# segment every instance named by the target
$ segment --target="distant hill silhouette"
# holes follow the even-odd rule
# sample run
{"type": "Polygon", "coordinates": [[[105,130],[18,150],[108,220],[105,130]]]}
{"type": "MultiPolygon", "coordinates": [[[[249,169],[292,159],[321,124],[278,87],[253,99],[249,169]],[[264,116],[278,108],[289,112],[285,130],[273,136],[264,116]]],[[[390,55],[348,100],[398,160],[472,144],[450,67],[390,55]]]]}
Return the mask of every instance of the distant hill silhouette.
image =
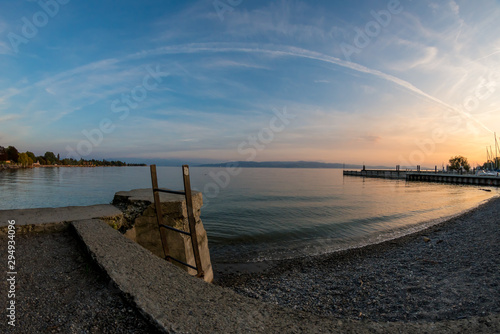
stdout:
{"type": "MultiPolygon", "coordinates": [[[[197,167],[232,167],[255,168],[335,168],[339,169],[343,168],[350,169],[361,169],[362,165],[349,164],[335,163],[326,163],[310,161],[266,161],[262,162],[246,161],[234,161],[232,162],[228,162],[208,164],[202,164],[197,167]]],[[[366,166],[366,168],[375,169],[386,169],[392,167],[380,166],[366,166]]]]}

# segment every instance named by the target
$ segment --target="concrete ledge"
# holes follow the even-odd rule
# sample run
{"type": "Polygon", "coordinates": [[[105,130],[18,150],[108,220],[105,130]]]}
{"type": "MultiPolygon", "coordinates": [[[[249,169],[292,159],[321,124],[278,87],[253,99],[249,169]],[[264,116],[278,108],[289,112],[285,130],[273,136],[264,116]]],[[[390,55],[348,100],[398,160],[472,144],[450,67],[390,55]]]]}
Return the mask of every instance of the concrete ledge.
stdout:
{"type": "Polygon", "coordinates": [[[230,290],[213,285],[191,276],[175,266],[159,258],[98,220],[86,220],[72,223],[78,235],[83,241],[92,257],[109,276],[123,293],[148,317],[167,333],[202,333],[275,332],[279,331],[294,332],[316,332],[330,321],[325,319],[298,312],[292,316],[282,309],[241,296],[230,290]]]}
{"type": "Polygon", "coordinates": [[[498,321],[498,315],[484,317],[434,323],[378,323],[365,321],[341,320],[317,316],[303,312],[295,311],[264,303],[239,295],[231,290],[210,284],[193,277],[175,266],[157,257],[134,242],[128,239],[102,221],[94,219],[74,222],[72,224],[92,257],[122,292],[141,312],[161,329],[168,333],[329,333],[401,333],[444,332],[490,332],[498,321]]]}
{"type": "Polygon", "coordinates": [[[17,210],[0,210],[0,235],[7,233],[8,220],[15,220],[17,233],[37,232],[53,232],[62,230],[68,227],[69,223],[76,220],[98,218],[104,220],[112,226],[119,228],[123,223],[123,213],[113,205],[105,205],[79,206],[75,206],[55,208],[15,209],[17,210]]]}
{"type": "MultiPolygon", "coordinates": [[[[150,203],[154,203],[154,196],[151,188],[143,188],[141,189],[135,189],[128,191],[120,191],[116,193],[113,200],[113,204],[126,203],[145,202],[150,203]]],[[[167,193],[159,193],[160,201],[165,207],[165,211],[170,212],[177,212],[181,213],[186,212],[185,196],[183,195],[167,193]]],[[[199,211],[203,203],[202,193],[198,191],[192,191],[193,199],[193,207],[194,211],[199,211]]],[[[184,191],[183,189],[178,191],[184,191]]]]}

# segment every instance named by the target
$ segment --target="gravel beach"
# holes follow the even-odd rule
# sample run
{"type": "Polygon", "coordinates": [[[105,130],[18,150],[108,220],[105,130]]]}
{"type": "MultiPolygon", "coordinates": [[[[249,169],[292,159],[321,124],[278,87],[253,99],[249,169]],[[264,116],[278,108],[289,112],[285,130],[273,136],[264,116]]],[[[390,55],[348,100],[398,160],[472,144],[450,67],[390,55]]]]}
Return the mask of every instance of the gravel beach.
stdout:
{"type": "MultiPolygon", "coordinates": [[[[101,273],[93,264],[71,230],[67,230],[63,232],[17,235],[15,239],[16,243],[16,327],[8,326],[4,308],[2,321],[0,323],[0,333],[157,333],[135,309],[122,299],[119,291],[101,273]]],[[[2,264],[7,264],[7,245],[5,234],[0,245],[2,264]]],[[[1,286],[0,300],[7,301],[7,281],[3,278],[1,286]]]]}
{"type": "MultiPolygon", "coordinates": [[[[500,198],[495,198],[475,209],[418,233],[379,244],[321,256],[251,264],[215,265],[216,284],[231,288],[238,293],[265,302],[338,320],[348,332],[368,332],[376,328],[382,332],[394,333],[401,332],[401,321],[406,332],[433,332],[438,321],[442,332],[463,332],[475,327],[475,332],[488,333],[500,330],[500,286],[500,198]]],[[[6,318],[0,324],[0,333],[157,333],[138,311],[123,299],[122,294],[92,262],[71,228],[62,232],[16,235],[16,327],[8,326],[6,318]]],[[[7,264],[7,242],[0,242],[0,260],[7,264]]],[[[0,299],[7,300],[8,283],[4,279],[0,291],[0,299]]]]}
{"type": "Polygon", "coordinates": [[[411,321],[426,322],[461,319],[500,313],[500,198],[497,197],[473,210],[420,232],[384,243],[327,255],[249,265],[215,265],[216,284],[234,289],[237,293],[281,306],[342,319],[365,319],[380,322],[411,321]]]}

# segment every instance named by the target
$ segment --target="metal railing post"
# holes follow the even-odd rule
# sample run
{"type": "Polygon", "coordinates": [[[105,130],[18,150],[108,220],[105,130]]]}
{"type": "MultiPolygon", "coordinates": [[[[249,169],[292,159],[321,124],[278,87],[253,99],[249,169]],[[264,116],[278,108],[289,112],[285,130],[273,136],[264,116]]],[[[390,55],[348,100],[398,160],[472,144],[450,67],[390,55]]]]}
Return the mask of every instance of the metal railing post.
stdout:
{"type": "Polygon", "coordinates": [[[189,174],[189,169],[188,165],[182,165],[183,176],[184,192],[158,188],[158,183],[156,169],[156,165],[150,165],[153,192],[157,219],[162,245],[163,251],[165,255],[165,259],[171,262],[174,261],[197,271],[197,277],[203,278],[204,274],[201,263],[201,259],[196,230],[196,221],[194,213],[191,188],[189,174]],[[170,193],[185,196],[187,213],[190,232],[183,231],[167,225],[163,223],[163,215],[159,193],[161,192],[170,193]],[[177,232],[189,236],[191,239],[191,243],[196,266],[193,266],[185,262],[170,256],[168,247],[166,229],[177,232]]]}
{"type": "Polygon", "coordinates": [[[167,239],[166,231],[161,228],[163,224],[163,215],[161,205],[160,198],[158,190],[158,183],[157,178],[156,165],[151,165],[150,167],[152,183],[156,215],[163,250],[166,260],[170,261],[167,239]]]}
{"type": "Polygon", "coordinates": [[[183,180],[185,192],[186,203],[188,218],[189,226],[191,235],[191,239],[195,260],[197,271],[197,277],[203,277],[204,273],[202,268],[196,229],[196,221],[194,215],[191,188],[190,182],[189,169],[188,165],[182,165],[183,175],[183,180]]]}

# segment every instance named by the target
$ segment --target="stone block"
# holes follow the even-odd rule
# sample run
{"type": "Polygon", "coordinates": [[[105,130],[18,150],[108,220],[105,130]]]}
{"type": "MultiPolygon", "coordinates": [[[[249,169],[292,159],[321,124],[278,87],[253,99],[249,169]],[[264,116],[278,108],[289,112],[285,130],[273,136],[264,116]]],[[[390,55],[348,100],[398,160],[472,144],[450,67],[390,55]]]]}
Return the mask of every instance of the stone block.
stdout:
{"type": "MultiPolygon", "coordinates": [[[[124,211],[124,216],[127,220],[126,228],[122,230],[126,237],[138,243],[159,257],[164,258],[164,254],[154,204],[154,198],[151,188],[117,192],[112,203],[124,211]]],[[[189,226],[186,202],[184,195],[161,193],[160,198],[163,216],[163,224],[188,232],[189,226]]],[[[194,217],[196,221],[196,231],[202,266],[205,275],[204,280],[210,283],[213,279],[213,272],[209,252],[207,235],[200,217],[203,202],[201,192],[192,191],[194,217]]],[[[191,237],[166,229],[167,242],[170,256],[194,266],[195,262],[191,237]]],[[[195,276],[196,271],[176,262],[171,262],[195,276]]]]}

